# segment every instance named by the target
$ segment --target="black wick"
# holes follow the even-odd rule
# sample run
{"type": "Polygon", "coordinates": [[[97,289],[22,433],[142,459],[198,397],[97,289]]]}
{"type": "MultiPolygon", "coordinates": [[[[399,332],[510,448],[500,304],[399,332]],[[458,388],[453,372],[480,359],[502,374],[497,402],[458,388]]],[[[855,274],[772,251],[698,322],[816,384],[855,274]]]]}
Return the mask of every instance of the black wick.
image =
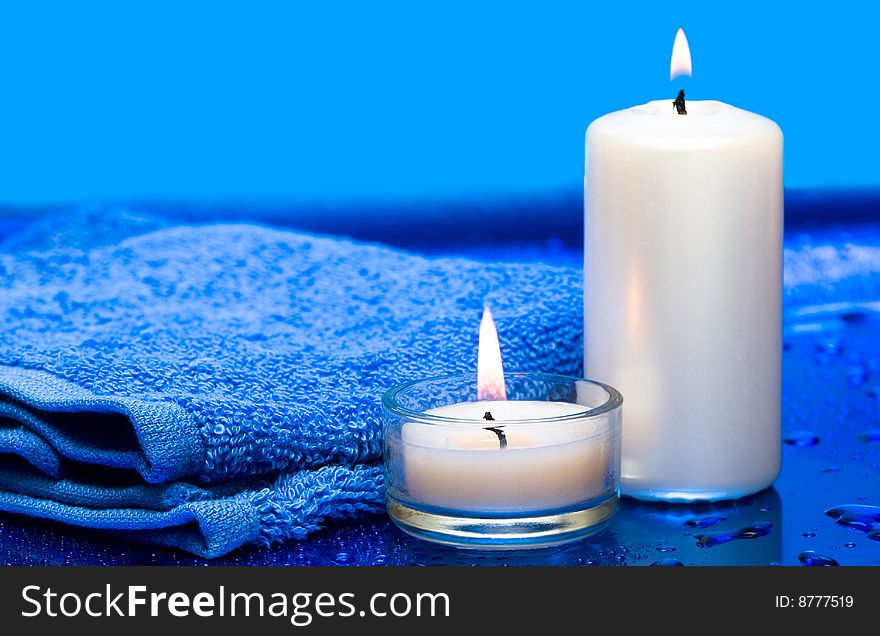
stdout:
{"type": "MultiPolygon", "coordinates": [[[[493,427],[486,427],[483,429],[494,432],[498,437],[500,448],[503,449],[507,447],[507,441],[506,436],[502,430],[503,426],[504,425],[493,427]]],[[[491,412],[486,411],[482,419],[489,421],[495,421],[495,420],[491,413],[491,412]]]]}
{"type": "Polygon", "coordinates": [[[685,92],[682,88],[679,92],[677,97],[672,103],[675,109],[679,115],[687,115],[685,100],[685,92]]]}

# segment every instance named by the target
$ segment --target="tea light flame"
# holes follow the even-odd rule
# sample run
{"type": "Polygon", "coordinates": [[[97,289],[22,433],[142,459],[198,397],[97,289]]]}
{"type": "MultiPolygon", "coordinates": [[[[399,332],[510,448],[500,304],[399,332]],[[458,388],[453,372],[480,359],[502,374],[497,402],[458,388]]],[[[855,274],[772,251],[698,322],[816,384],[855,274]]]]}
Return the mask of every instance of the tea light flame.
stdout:
{"type": "Polygon", "coordinates": [[[489,308],[486,306],[480,323],[477,368],[478,400],[506,400],[506,393],[502,360],[499,341],[495,324],[489,308]]]}
{"type": "Polygon", "coordinates": [[[682,28],[679,28],[676,34],[673,46],[670,70],[670,81],[682,76],[692,77],[692,64],[691,55],[688,42],[685,34],[682,28]]]}

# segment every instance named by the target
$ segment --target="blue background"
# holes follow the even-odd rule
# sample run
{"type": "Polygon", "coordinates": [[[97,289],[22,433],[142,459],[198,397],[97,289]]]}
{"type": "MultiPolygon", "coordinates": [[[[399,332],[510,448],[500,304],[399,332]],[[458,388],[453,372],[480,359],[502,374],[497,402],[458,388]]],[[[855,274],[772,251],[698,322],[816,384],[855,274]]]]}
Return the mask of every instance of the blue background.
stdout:
{"type": "Polygon", "coordinates": [[[12,206],[118,199],[321,201],[404,200],[553,191],[577,186],[582,178],[583,134],[590,121],[603,113],[659,98],[671,98],[681,84],[692,98],[716,98],[776,119],[786,133],[787,187],[870,187],[880,185],[876,154],[880,141],[877,25],[880,13],[877,3],[772,3],[742,0],[729,3],[633,2],[483,2],[370,3],[216,2],[31,2],[0,8],[0,203],[12,206]],[[669,83],[668,68],[673,37],[679,25],[686,29],[694,59],[695,78],[669,83]]]}

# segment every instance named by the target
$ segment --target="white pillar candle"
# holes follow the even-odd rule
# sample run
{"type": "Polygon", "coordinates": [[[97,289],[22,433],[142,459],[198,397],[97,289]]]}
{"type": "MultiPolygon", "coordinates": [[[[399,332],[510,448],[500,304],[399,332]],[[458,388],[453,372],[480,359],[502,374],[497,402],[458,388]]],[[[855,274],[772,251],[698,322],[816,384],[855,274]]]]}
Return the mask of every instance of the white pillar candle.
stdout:
{"type": "Polygon", "coordinates": [[[645,499],[686,500],[735,498],[758,491],[772,484],[780,468],[782,220],[783,210],[782,161],[783,136],[778,126],[767,118],[715,101],[687,101],[687,115],[677,114],[669,98],[610,114],[593,121],[586,134],[585,222],[585,338],[587,374],[617,387],[625,397],[627,409],[623,430],[621,475],[623,493],[645,499]]]}
{"type": "Polygon", "coordinates": [[[562,417],[589,412],[589,407],[573,403],[544,401],[479,401],[444,406],[426,411],[427,415],[471,421],[453,425],[416,423],[404,423],[400,441],[406,498],[428,507],[481,515],[497,513],[535,513],[580,507],[613,489],[617,471],[616,437],[608,433],[607,414],[599,417],[558,421],[522,421],[562,417]],[[497,433],[486,428],[497,426],[503,432],[505,445],[497,433]],[[491,412],[494,421],[480,421],[486,412],[491,412]]]}

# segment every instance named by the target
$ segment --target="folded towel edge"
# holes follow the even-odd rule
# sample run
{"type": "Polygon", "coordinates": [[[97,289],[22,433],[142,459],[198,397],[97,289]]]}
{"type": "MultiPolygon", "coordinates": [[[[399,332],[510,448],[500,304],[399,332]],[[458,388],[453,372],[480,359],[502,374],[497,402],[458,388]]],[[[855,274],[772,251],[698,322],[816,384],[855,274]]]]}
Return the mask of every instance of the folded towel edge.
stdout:
{"type": "Polygon", "coordinates": [[[134,467],[148,483],[160,483],[180,478],[201,475],[204,470],[207,452],[202,433],[196,420],[185,408],[175,403],[120,396],[102,396],[44,370],[14,366],[0,365],[0,396],[4,396],[34,410],[50,413],[114,413],[126,416],[132,426],[140,446],[140,459],[134,467]]]}

